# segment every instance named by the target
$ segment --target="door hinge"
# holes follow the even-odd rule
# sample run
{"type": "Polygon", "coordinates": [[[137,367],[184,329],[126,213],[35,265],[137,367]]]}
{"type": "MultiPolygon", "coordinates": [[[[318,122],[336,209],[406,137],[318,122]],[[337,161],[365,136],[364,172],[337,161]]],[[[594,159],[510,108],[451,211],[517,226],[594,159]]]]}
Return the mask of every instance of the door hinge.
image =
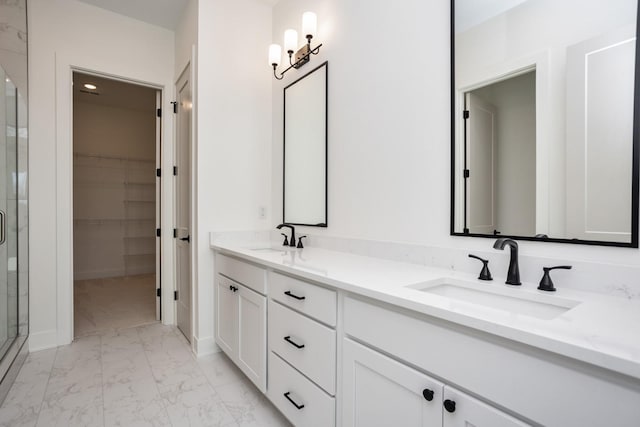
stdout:
{"type": "Polygon", "coordinates": [[[177,103],[178,102],[174,101],[170,103],[173,104],[173,113],[176,114],[177,114],[178,110],[177,105],[177,103]]]}
{"type": "Polygon", "coordinates": [[[158,168],[156,170],[156,175],[157,177],[161,177],[161,170],[162,169],[158,168]]]}
{"type": "Polygon", "coordinates": [[[175,227],[173,230],[173,238],[177,238],[177,230],[175,227]]]}
{"type": "Polygon", "coordinates": [[[466,228],[463,229],[463,233],[465,234],[469,234],[469,228],[464,227],[466,228]]]}
{"type": "Polygon", "coordinates": [[[162,117],[162,112],[161,108],[158,108],[157,111],[157,117],[162,117]]]}
{"type": "Polygon", "coordinates": [[[174,301],[177,301],[178,299],[178,291],[176,291],[178,290],[174,291],[174,301]]]}
{"type": "Polygon", "coordinates": [[[156,230],[156,237],[161,237],[161,230],[162,229],[158,228],[156,230]]]}
{"type": "Polygon", "coordinates": [[[161,288],[157,288],[156,291],[156,295],[157,297],[161,297],[161,288]]]}
{"type": "Polygon", "coordinates": [[[463,110],[463,119],[469,119],[470,115],[470,114],[469,110],[463,110]]]}
{"type": "Polygon", "coordinates": [[[178,168],[179,167],[175,166],[173,168],[173,175],[176,176],[177,176],[178,172],[178,168]]]}
{"type": "Polygon", "coordinates": [[[464,169],[463,173],[463,177],[465,178],[469,178],[470,176],[470,170],[468,169],[464,169]]]}

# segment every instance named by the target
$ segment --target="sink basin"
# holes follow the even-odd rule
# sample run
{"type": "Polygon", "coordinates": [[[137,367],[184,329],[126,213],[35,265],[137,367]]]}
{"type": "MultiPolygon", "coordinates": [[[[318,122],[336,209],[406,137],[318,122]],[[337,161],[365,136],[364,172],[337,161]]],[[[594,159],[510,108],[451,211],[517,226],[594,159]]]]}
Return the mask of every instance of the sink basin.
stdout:
{"type": "Polygon", "coordinates": [[[551,320],[577,306],[581,302],[551,295],[545,295],[527,292],[517,288],[507,288],[493,287],[476,283],[447,278],[441,278],[430,281],[408,286],[419,291],[448,298],[456,302],[466,305],[478,306],[510,314],[526,316],[544,320],[551,320]]]}

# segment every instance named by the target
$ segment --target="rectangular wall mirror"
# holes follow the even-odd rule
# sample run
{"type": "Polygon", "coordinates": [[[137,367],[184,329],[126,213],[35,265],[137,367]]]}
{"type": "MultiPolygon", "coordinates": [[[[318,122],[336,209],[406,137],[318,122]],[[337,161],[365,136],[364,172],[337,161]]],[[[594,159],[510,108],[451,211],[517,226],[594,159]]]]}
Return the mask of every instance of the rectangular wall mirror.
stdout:
{"type": "Polygon", "coordinates": [[[291,224],[327,227],[327,111],[328,63],[326,62],[284,88],[284,139],[283,222],[291,224]]]}
{"type": "Polygon", "coordinates": [[[452,0],[452,203],[451,234],[482,237],[507,236],[523,239],[615,246],[638,247],[638,112],[637,31],[638,0],[452,0]]]}

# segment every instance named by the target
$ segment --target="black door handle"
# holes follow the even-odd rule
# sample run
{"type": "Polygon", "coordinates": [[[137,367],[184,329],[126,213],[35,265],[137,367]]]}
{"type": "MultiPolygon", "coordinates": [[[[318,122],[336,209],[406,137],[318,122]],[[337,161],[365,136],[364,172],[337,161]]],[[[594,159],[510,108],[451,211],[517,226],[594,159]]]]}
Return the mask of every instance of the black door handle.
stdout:
{"type": "Polygon", "coordinates": [[[181,242],[182,241],[190,242],[190,235],[186,236],[188,237],[180,238],[181,242]]]}
{"type": "Polygon", "coordinates": [[[285,291],[284,294],[295,299],[300,300],[304,300],[307,298],[303,296],[301,297],[291,293],[291,291],[285,291]]]}
{"type": "Polygon", "coordinates": [[[446,399],[443,403],[444,408],[448,411],[447,412],[451,413],[455,412],[456,404],[456,402],[452,400],[446,399]]]}
{"type": "Polygon", "coordinates": [[[305,347],[305,345],[303,344],[298,344],[293,341],[292,341],[290,336],[287,336],[283,339],[298,349],[301,349],[305,347]]]}
{"type": "Polygon", "coordinates": [[[305,405],[304,404],[300,405],[299,405],[289,396],[290,394],[290,392],[286,392],[285,394],[284,392],[284,397],[291,403],[299,410],[303,409],[305,405]]]}

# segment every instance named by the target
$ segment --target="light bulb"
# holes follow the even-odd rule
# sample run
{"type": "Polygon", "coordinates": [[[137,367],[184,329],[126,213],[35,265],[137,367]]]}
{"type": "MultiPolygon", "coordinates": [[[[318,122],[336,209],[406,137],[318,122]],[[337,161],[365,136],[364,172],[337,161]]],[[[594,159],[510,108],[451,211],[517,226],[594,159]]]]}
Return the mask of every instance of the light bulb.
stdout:
{"type": "Polygon", "coordinates": [[[269,65],[279,65],[281,60],[282,55],[281,46],[277,44],[271,44],[269,48],[269,65]]]}
{"type": "Polygon", "coordinates": [[[316,35],[317,25],[317,17],[315,13],[311,12],[304,12],[302,18],[302,31],[305,37],[311,36],[312,37],[316,35]]]}
{"type": "Polygon", "coordinates": [[[285,31],[284,36],[284,47],[285,51],[289,52],[293,52],[296,51],[298,44],[298,36],[297,31],[292,29],[289,29],[285,31]]]}

